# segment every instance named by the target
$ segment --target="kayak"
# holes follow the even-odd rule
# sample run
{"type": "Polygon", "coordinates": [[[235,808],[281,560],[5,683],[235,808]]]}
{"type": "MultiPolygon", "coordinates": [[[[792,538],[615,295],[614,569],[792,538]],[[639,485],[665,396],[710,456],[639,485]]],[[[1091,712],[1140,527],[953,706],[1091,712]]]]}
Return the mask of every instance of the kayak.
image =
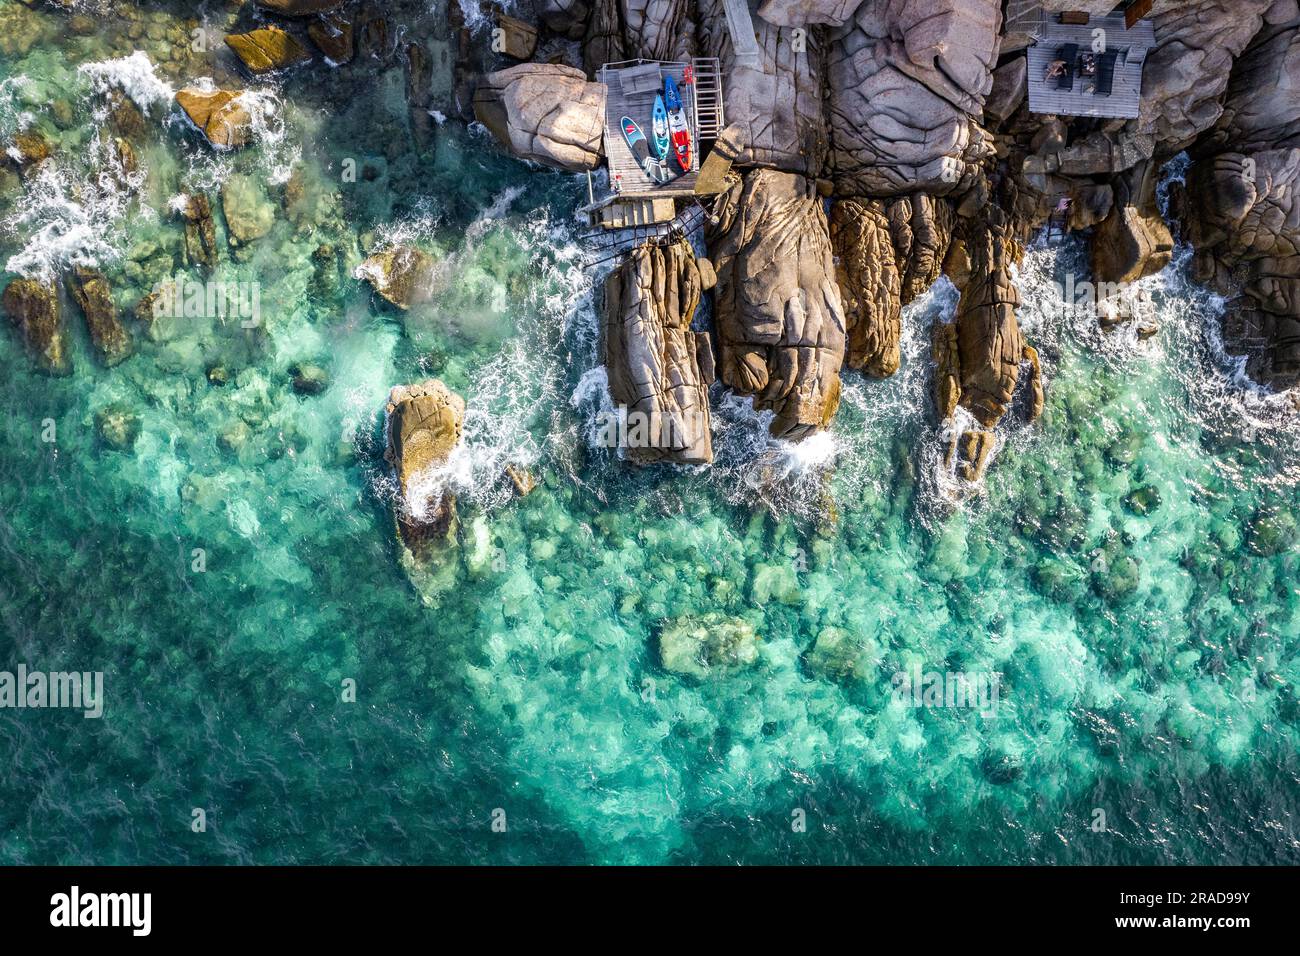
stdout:
{"type": "Polygon", "coordinates": [[[667,110],[669,135],[677,163],[684,172],[689,172],[691,168],[691,138],[686,116],[676,84],[671,75],[665,74],[663,99],[667,110]]]}
{"type": "Polygon", "coordinates": [[[652,131],[654,152],[660,160],[665,159],[669,151],[670,142],[668,114],[664,104],[663,95],[656,95],[653,108],[652,131]]]}
{"type": "Polygon", "coordinates": [[[621,119],[620,123],[625,140],[637,163],[649,178],[661,184],[670,178],[664,164],[651,156],[648,140],[639,124],[625,114],[621,119]]]}
{"type": "Polygon", "coordinates": [[[648,142],[640,126],[632,119],[625,115],[621,119],[621,126],[624,137],[638,164],[643,166],[650,157],[648,142]]]}

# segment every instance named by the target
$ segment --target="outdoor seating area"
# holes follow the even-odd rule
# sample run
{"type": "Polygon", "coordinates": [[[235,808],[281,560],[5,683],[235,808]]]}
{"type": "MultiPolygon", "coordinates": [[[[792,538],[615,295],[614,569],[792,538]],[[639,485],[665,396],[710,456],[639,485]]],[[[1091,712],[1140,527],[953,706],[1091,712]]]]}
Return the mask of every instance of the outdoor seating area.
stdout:
{"type": "Polygon", "coordinates": [[[1140,108],[1142,69],[1148,52],[1155,44],[1154,31],[1149,21],[1140,20],[1129,27],[1124,16],[1092,17],[1085,23],[1069,23],[1060,18],[1043,16],[1033,44],[1026,51],[1030,110],[1035,113],[1122,118],[1136,118],[1140,108]]]}

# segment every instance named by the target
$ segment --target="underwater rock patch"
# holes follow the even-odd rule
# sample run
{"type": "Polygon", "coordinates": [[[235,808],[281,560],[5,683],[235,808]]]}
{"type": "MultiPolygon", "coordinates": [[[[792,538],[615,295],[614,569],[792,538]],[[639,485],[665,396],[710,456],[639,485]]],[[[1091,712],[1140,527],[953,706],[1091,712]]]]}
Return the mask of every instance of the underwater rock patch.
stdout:
{"type": "Polygon", "coordinates": [[[751,625],[742,619],[728,616],[716,611],[710,611],[698,617],[690,616],[674,619],[663,628],[659,640],[660,661],[665,670],[702,679],[711,675],[735,671],[755,664],[758,660],[760,639],[751,625]]]}
{"type": "Polygon", "coordinates": [[[41,370],[54,375],[68,375],[73,370],[68,349],[68,338],[62,321],[57,292],[54,287],[29,278],[16,278],[7,286],[0,302],[14,327],[18,330],[28,350],[41,370]]]}

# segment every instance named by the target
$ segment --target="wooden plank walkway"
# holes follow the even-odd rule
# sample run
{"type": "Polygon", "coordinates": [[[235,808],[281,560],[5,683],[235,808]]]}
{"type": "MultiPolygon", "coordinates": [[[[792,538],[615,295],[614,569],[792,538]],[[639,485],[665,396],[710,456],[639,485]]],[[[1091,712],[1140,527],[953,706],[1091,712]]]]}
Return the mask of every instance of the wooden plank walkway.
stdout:
{"type": "Polygon", "coordinates": [[[1054,17],[1045,15],[1039,38],[1026,52],[1030,112],[1062,115],[1125,118],[1137,118],[1140,107],[1142,70],[1148,52],[1155,44],[1154,29],[1149,21],[1140,21],[1131,29],[1126,29],[1124,17],[1094,17],[1087,25],[1069,25],[1056,22],[1054,17]],[[1080,53],[1092,51],[1096,29],[1102,29],[1107,51],[1126,53],[1116,62],[1111,96],[1100,96],[1086,91],[1086,78],[1075,74],[1072,90],[1057,90],[1055,78],[1049,81],[1045,78],[1048,65],[1057,58],[1059,49],[1066,44],[1077,43],[1080,53]]]}

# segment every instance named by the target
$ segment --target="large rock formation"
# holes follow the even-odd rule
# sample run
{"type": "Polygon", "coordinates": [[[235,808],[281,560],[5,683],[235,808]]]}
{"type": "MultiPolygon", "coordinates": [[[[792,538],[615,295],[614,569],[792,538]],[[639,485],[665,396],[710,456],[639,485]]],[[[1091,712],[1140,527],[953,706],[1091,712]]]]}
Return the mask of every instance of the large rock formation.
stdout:
{"type": "Polygon", "coordinates": [[[395,503],[397,528],[401,539],[417,558],[427,555],[436,544],[453,539],[456,525],[455,499],[436,472],[445,464],[461,437],[465,408],[464,401],[438,380],[431,379],[414,385],[394,387],[390,392],[386,408],[386,461],[394,468],[399,495],[395,503]]]}
{"type": "Polygon", "coordinates": [[[992,88],[992,67],[996,64],[1001,8],[999,0],[971,0],[957,5],[946,0],[883,0],[860,5],[850,23],[835,32],[828,58],[829,107],[835,184],[842,193],[883,196],[922,190],[938,193],[964,190],[974,182],[979,164],[992,154],[990,139],[980,124],[985,98],[992,88]]]}
{"type": "Polygon", "coordinates": [[[1177,203],[1190,240],[1197,249],[1192,274],[1229,298],[1223,317],[1223,341],[1229,353],[1246,356],[1246,373],[1264,385],[1284,389],[1300,384],[1300,96],[1300,8],[1278,11],[1286,4],[1280,0],[1269,13],[1271,24],[1263,30],[1234,66],[1219,122],[1189,150],[1196,159],[1177,203]]]}
{"type": "Polygon", "coordinates": [[[846,347],[843,305],[836,281],[826,219],[813,182],[801,176],[763,168],[749,173],[723,194],[718,207],[718,221],[710,233],[710,253],[717,270],[716,321],[722,360],[721,380],[739,393],[754,396],[755,407],[775,411],[771,434],[795,440],[827,425],[839,405],[840,373],[846,347]]]}
{"type": "Polygon", "coordinates": [[[62,322],[57,291],[54,287],[29,278],[15,278],[6,288],[0,303],[39,368],[49,374],[60,375],[70,374],[72,368],[66,331],[62,322]]]}
{"type": "Polygon", "coordinates": [[[823,39],[819,31],[783,29],[760,19],[754,22],[759,60],[753,64],[737,60],[721,0],[698,0],[700,45],[703,55],[719,57],[722,63],[724,107],[728,123],[741,129],[743,149],[737,160],[738,164],[769,167],[812,177],[820,175],[827,151],[828,139],[823,105],[824,87],[823,39]]]}
{"type": "Polygon", "coordinates": [[[637,463],[664,461],[698,465],[712,461],[708,390],[714,375],[712,347],[707,333],[691,331],[690,324],[701,295],[703,283],[693,250],[684,239],[665,246],[645,245],[634,250],[608,277],[605,287],[604,320],[604,355],[611,397],[631,424],[637,424],[648,443],[629,441],[625,457],[637,463]]]}
{"type": "Polygon", "coordinates": [[[788,27],[798,27],[808,25],[840,26],[845,24],[864,0],[763,0],[758,10],[759,17],[771,24],[788,27]]]}
{"type": "Polygon", "coordinates": [[[474,114],[493,134],[499,142],[519,158],[571,171],[594,170],[601,162],[606,89],[603,84],[589,82],[580,70],[557,64],[527,63],[487,75],[474,94],[474,114]]]}
{"type": "Polygon", "coordinates": [[[369,283],[384,300],[404,311],[427,298],[435,261],[430,255],[413,246],[401,245],[389,248],[373,254],[356,268],[354,276],[369,283]]]}

